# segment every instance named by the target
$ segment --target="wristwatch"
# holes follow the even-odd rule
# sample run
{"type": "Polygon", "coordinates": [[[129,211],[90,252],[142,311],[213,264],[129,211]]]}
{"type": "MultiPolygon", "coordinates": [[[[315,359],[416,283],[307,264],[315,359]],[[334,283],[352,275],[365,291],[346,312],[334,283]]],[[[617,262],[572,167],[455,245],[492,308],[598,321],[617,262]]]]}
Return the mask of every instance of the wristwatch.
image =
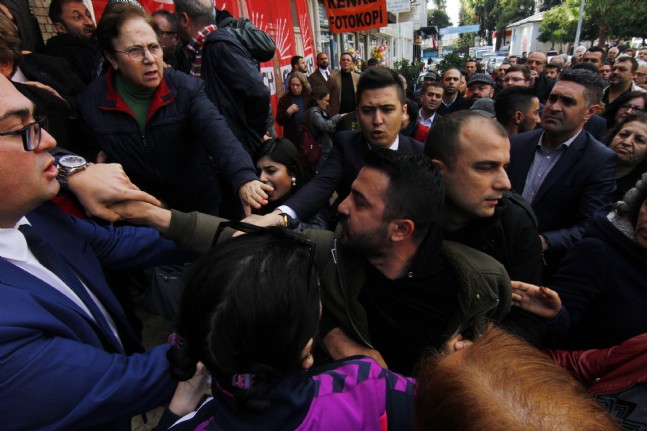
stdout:
{"type": "Polygon", "coordinates": [[[284,213],[279,213],[279,216],[281,216],[281,226],[286,227],[290,227],[292,220],[292,219],[288,214],[284,213]]]}
{"type": "Polygon", "coordinates": [[[60,158],[57,167],[59,170],[57,177],[57,179],[61,185],[67,185],[68,178],[72,175],[76,173],[85,169],[89,164],[84,158],[76,155],[67,155],[60,158]]]}

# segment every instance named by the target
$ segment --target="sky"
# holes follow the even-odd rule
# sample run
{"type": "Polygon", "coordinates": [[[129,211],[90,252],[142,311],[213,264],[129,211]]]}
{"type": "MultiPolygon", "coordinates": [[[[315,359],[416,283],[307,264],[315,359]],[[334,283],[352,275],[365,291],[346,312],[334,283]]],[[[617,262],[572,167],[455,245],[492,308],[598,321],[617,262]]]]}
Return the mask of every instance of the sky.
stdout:
{"type": "MultiPolygon", "coordinates": [[[[447,0],[447,7],[446,11],[450,18],[453,25],[458,27],[459,20],[460,0],[447,0]]],[[[428,9],[433,9],[434,4],[433,1],[428,1],[428,9]]]]}

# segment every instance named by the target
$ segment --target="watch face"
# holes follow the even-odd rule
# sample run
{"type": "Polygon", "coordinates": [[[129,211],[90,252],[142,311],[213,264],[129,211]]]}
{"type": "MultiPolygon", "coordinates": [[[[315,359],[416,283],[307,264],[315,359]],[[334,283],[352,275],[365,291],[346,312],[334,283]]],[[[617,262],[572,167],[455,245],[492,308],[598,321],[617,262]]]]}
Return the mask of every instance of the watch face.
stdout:
{"type": "Polygon", "coordinates": [[[68,155],[63,157],[59,160],[59,164],[63,167],[70,169],[85,165],[88,162],[82,157],[74,155],[68,155]]]}

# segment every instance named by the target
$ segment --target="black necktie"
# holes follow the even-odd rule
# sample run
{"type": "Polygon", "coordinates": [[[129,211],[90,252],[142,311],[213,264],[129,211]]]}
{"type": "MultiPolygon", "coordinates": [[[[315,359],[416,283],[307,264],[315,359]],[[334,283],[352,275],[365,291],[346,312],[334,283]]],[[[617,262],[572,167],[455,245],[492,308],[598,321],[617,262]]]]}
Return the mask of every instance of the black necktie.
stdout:
{"type": "Polygon", "coordinates": [[[107,339],[118,351],[123,352],[123,348],[111,329],[104,315],[81,282],[59,252],[44,238],[35,230],[30,225],[24,224],[19,227],[19,229],[25,237],[30,250],[42,265],[53,273],[59,278],[78,296],[88,309],[102,333],[104,339],[107,339]]]}

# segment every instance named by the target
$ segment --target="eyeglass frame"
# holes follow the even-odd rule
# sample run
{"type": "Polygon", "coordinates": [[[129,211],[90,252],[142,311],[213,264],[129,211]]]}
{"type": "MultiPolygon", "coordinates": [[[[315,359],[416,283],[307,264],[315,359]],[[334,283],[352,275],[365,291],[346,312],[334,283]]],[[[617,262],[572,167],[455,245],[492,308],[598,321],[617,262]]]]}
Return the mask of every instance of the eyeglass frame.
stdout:
{"type": "Polygon", "coordinates": [[[631,111],[638,112],[645,112],[645,108],[643,107],[636,106],[634,105],[624,104],[619,107],[626,111],[633,110],[631,111]]]}
{"type": "Polygon", "coordinates": [[[127,54],[128,58],[135,62],[143,62],[146,57],[146,50],[150,53],[153,58],[157,59],[163,57],[163,49],[162,45],[158,43],[154,43],[147,46],[143,47],[134,46],[124,51],[114,50],[112,52],[127,54]],[[159,47],[159,55],[156,56],[151,50],[151,46],[155,47],[155,46],[159,47]],[[141,59],[135,59],[130,55],[138,52],[142,53],[141,59]]]}
{"type": "Polygon", "coordinates": [[[0,136],[6,136],[21,135],[23,146],[24,151],[36,151],[40,145],[42,138],[42,131],[43,129],[47,130],[48,122],[46,115],[40,115],[34,118],[36,121],[31,122],[20,129],[10,131],[0,132],[0,136]],[[34,133],[34,137],[37,137],[37,141],[35,145],[33,143],[31,133],[35,126],[39,127],[34,133]]]}
{"type": "Polygon", "coordinates": [[[212,248],[217,246],[220,236],[225,229],[229,228],[247,233],[264,233],[288,239],[308,248],[310,254],[309,258],[307,278],[309,284],[312,274],[312,270],[315,266],[315,261],[316,247],[315,243],[302,235],[294,232],[288,228],[279,226],[263,227],[250,224],[238,221],[226,221],[220,223],[212,241],[212,248]]]}

